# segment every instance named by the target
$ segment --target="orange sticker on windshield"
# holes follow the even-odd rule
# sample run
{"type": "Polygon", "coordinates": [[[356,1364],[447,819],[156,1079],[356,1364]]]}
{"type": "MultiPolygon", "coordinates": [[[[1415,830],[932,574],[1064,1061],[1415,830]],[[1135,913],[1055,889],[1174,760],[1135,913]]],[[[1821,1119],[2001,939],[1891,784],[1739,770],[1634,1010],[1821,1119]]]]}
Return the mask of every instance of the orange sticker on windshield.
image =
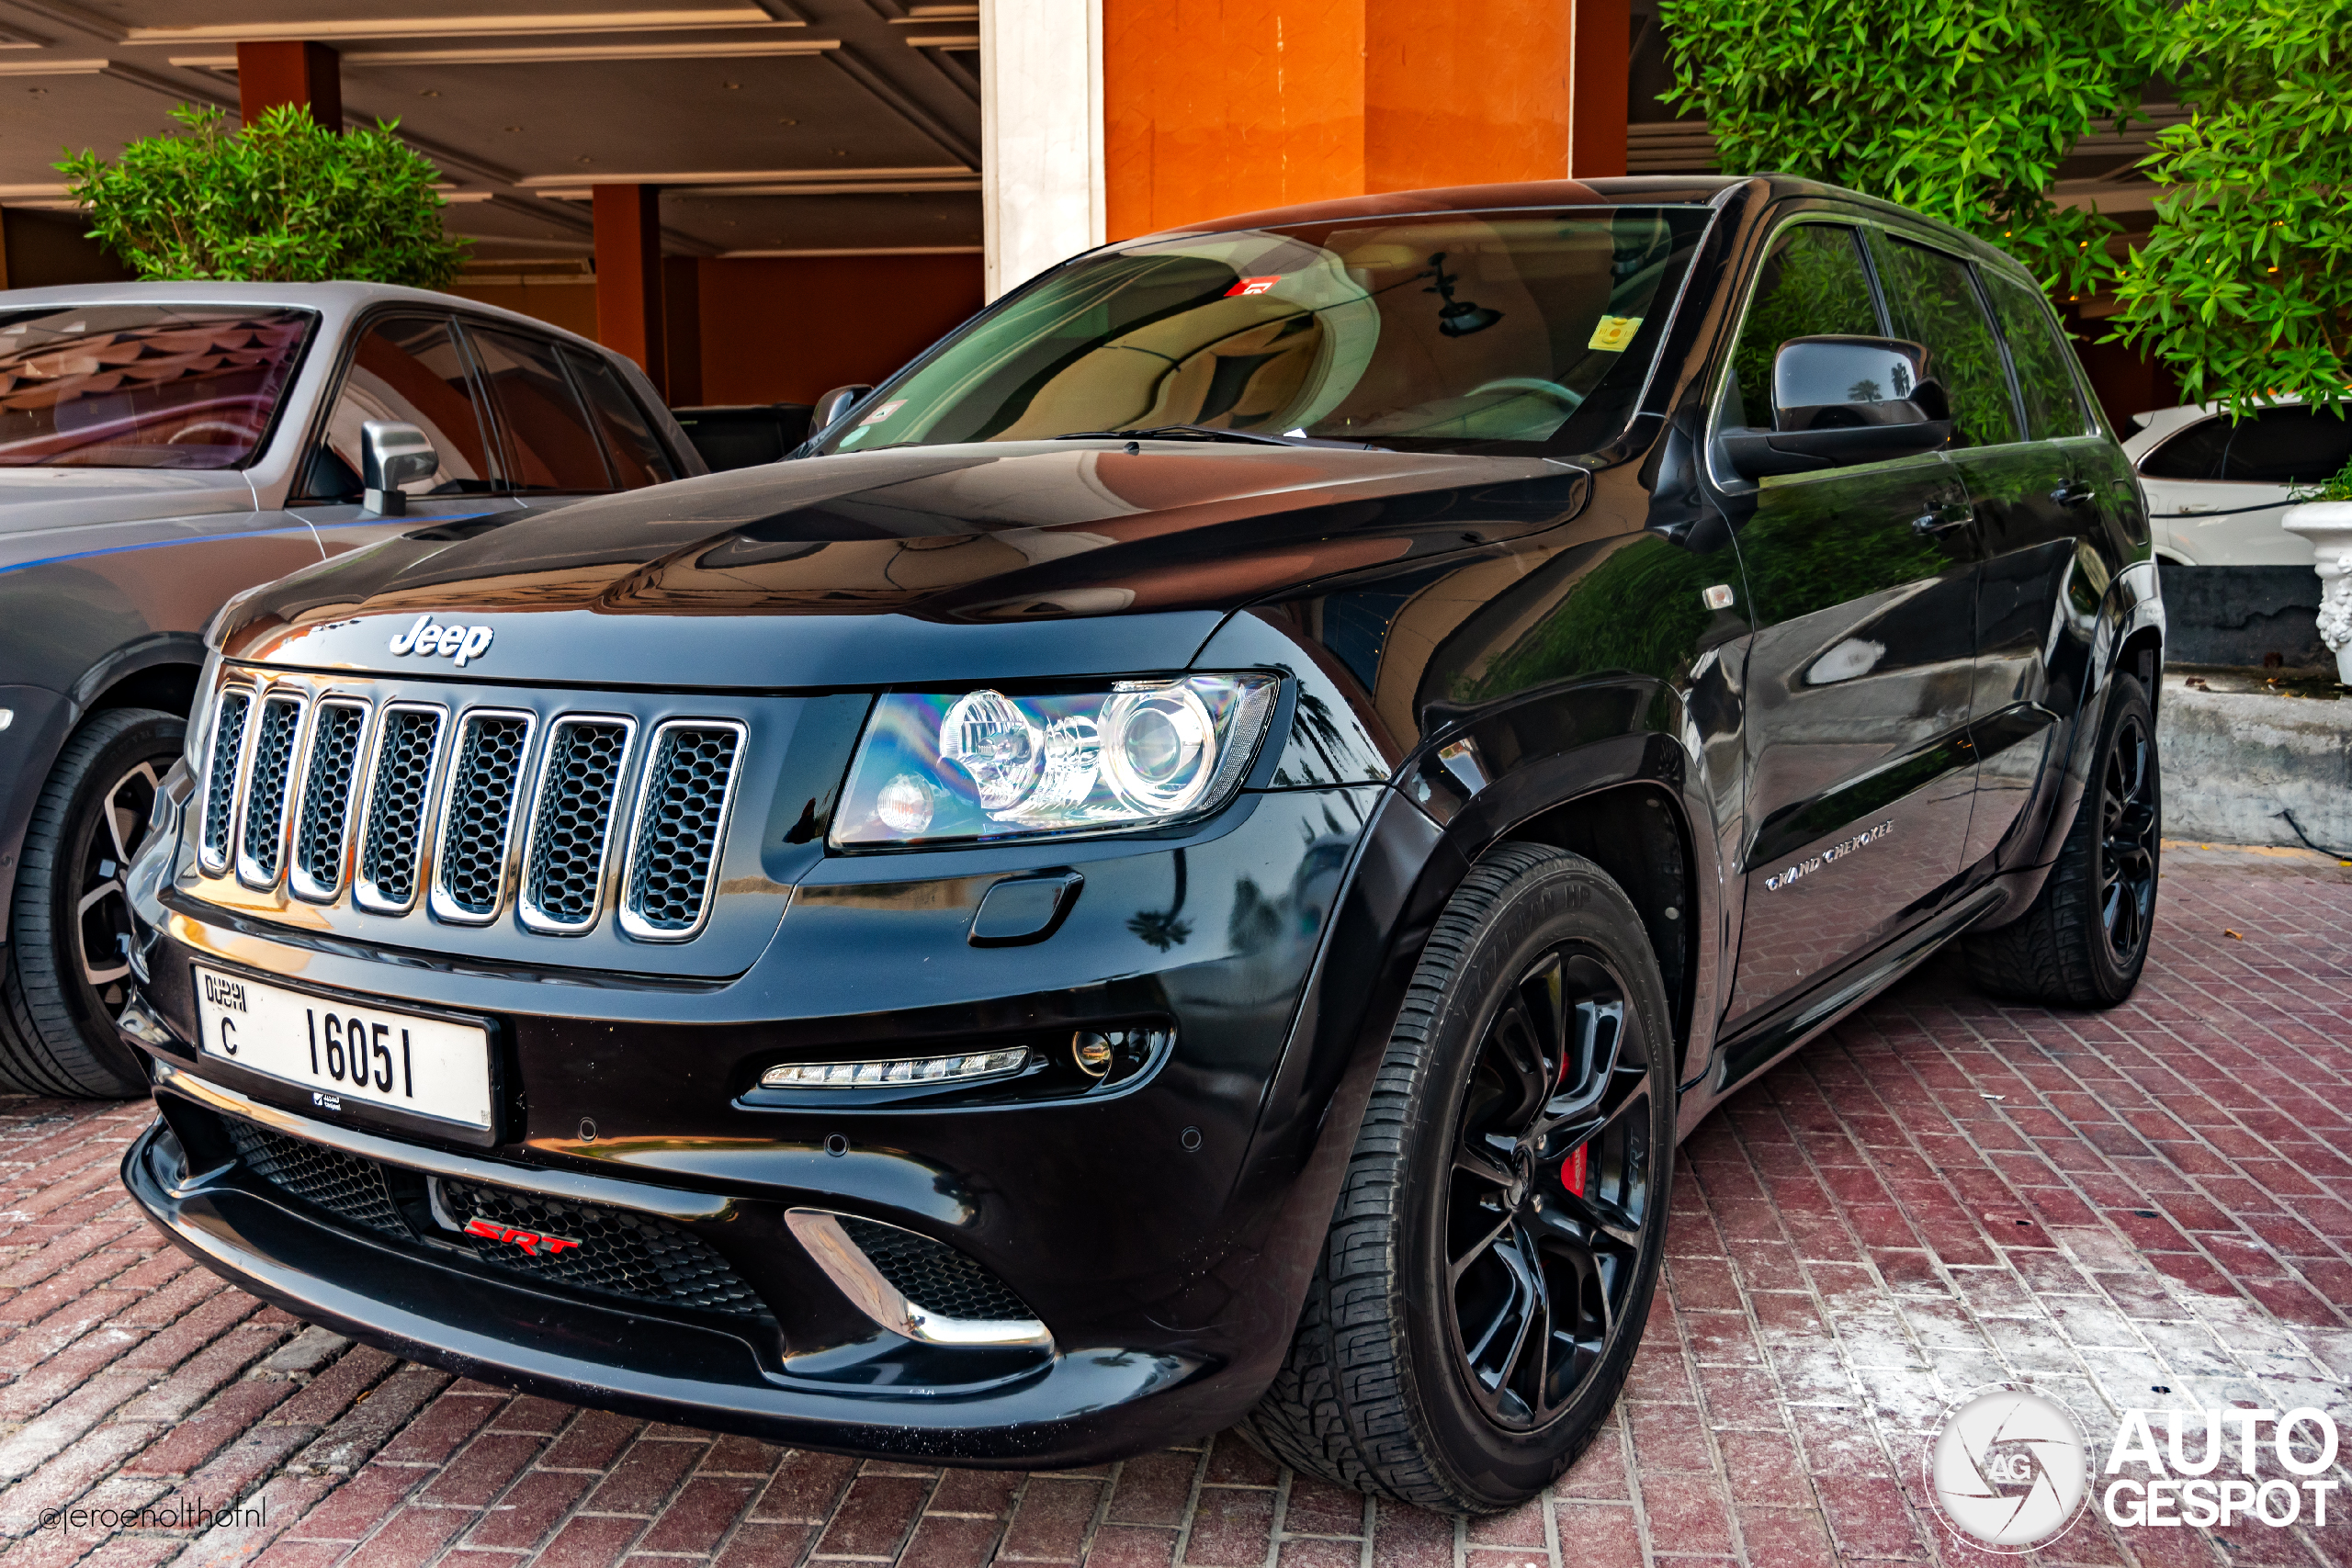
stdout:
{"type": "Polygon", "coordinates": [[[1261,295],[1269,292],[1283,280],[1281,275],[1241,278],[1227,293],[1227,297],[1261,295]]]}
{"type": "Polygon", "coordinates": [[[1622,351],[1639,329],[1644,319],[1610,316],[1601,316],[1589,342],[1589,349],[1602,351],[1622,351]]]}

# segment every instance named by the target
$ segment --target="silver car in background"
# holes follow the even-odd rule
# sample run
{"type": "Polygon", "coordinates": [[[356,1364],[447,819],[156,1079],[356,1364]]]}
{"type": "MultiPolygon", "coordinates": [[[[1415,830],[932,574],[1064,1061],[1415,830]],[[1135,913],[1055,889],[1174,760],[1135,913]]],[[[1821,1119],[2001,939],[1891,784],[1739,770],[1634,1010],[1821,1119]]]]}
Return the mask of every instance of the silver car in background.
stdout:
{"type": "Polygon", "coordinates": [[[113,1027],[130,974],[121,872],[182,750],[184,720],[200,673],[203,626],[236,592],[398,533],[442,527],[458,537],[514,513],[707,471],[642,373],[625,357],[525,317],[438,294],[377,285],[130,284],[0,292],[0,1080],[29,1092],[73,1097],[143,1094],[144,1077],[113,1027]],[[393,497],[363,487],[367,424],[414,426],[433,450],[393,497]]]}

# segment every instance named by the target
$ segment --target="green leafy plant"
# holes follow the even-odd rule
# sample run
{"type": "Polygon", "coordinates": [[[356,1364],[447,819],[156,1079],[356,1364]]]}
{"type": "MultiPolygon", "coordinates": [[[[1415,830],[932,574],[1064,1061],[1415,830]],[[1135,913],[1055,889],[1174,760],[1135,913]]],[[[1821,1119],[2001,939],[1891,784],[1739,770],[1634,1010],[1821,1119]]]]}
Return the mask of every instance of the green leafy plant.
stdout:
{"type": "Polygon", "coordinates": [[[2153,353],[2178,376],[2187,401],[2220,400],[2233,412],[2287,395],[2341,411],[2352,376],[2352,0],[2187,0],[2163,22],[2156,64],[2197,111],[2190,122],[2163,131],[2143,167],[2171,191],[2158,199],[2156,230],[2126,259],[2115,288],[2123,306],[2113,338],[2153,353]]]}
{"type": "Polygon", "coordinates": [[[466,255],[467,243],[444,233],[434,165],[397,140],[394,121],[337,133],[321,126],[300,106],[274,107],[251,126],[231,132],[224,110],[184,106],[171,112],[185,130],[131,141],[113,164],[88,151],[57,164],[92,221],[90,235],[121,256],[143,279],[288,281],[364,280],[437,288],[451,280],[466,255]]]}
{"type": "Polygon", "coordinates": [[[1724,169],[1788,172],[1880,196],[1951,222],[2010,251],[2051,288],[2065,294],[2087,293],[2111,270],[2104,242],[2117,226],[2093,210],[2060,209],[2046,195],[2063,159],[2098,119],[2121,119],[2136,108],[2143,79],[2147,20],[2163,0],[2086,0],[2064,6],[2031,0],[1665,0],[1659,10],[1674,44],[1676,85],[1668,100],[1707,118],[1724,169]]]}
{"type": "Polygon", "coordinates": [[[2334,475],[2321,480],[2290,486],[2289,498],[2291,502],[2352,502],[2352,461],[2347,461],[2345,467],[2334,475]]]}

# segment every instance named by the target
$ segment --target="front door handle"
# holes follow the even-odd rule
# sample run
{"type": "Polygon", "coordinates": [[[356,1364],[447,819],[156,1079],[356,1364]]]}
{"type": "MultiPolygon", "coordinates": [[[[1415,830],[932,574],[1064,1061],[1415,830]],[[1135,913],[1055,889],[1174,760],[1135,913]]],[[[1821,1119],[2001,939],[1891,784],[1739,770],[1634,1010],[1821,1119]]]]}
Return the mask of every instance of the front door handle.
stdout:
{"type": "Polygon", "coordinates": [[[1912,525],[1917,534],[1931,536],[1943,534],[1966,525],[1973,520],[1973,509],[1958,505],[1945,505],[1914,519],[1912,525]]]}
{"type": "Polygon", "coordinates": [[[2070,480],[2051,491],[2051,500],[2062,505],[2071,507],[2079,505],[2092,499],[2096,492],[2092,486],[2077,480],[2070,480]]]}

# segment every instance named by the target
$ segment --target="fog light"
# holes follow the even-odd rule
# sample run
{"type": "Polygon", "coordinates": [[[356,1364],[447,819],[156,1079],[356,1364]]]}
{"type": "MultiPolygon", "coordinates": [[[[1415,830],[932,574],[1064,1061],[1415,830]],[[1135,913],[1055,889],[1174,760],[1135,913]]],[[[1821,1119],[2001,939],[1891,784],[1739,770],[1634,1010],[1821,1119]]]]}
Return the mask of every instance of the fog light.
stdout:
{"type": "Polygon", "coordinates": [[[1098,1078],[1107,1073],[1113,1063],[1114,1052],[1111,1042],[1101,1033],[1081,1032],[1073,1035],[1072,1053],[1076,1066],[1090,1077],[1098,1078]]]}
{"type": "Polygon", "coordinates": [[[1014,1073],[1028,1064],[1029,1053],[1025,1046],[1007,1049],[921,1058],[845,1063],[784,1064],[764,1070],[760,1081],[763,1088],[853,1088],[967,1081],[1014,1073]]]}

